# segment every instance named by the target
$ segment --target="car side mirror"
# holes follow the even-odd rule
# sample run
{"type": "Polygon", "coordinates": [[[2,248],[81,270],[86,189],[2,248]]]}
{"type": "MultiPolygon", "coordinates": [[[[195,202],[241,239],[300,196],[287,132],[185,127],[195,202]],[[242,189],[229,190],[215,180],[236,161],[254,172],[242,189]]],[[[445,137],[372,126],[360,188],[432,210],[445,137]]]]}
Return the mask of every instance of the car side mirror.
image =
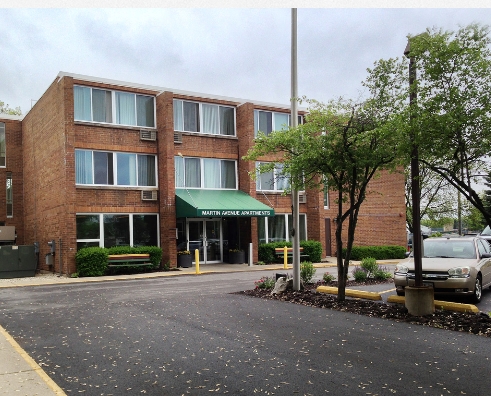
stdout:
{"type": "Polygon", "coordinates": [[[491,258],[491,253],[483,253],[482,255],[481,253],[481,258],[491,258]]]}

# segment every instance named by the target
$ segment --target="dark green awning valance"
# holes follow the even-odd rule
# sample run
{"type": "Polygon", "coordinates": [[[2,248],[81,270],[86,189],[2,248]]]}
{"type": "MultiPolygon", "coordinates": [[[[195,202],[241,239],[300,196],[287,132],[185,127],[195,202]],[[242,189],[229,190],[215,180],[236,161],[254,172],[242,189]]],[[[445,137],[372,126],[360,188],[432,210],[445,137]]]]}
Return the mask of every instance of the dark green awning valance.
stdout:
{"type": "Polygon", "coordinates": [[[177,217],[265,217],[274,216],[274,210],[270,207],[257,200],[240,190],[210,190],[188,189],[176,189],[176,207],[177,217]]]}

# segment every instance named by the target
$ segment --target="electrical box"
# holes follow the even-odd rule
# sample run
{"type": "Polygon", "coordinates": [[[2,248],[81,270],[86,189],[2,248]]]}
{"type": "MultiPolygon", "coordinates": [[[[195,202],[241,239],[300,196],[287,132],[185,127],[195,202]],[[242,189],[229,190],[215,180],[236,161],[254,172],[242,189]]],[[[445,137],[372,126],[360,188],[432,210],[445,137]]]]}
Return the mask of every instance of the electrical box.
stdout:
{"type": "Polygon", "coordinates": [[[56,245],[55,240],[50,240],[52,241],[48,241],[48,245],[50,246],[50,254],[53,256],[55,253],[56,249],[56,245]]]}

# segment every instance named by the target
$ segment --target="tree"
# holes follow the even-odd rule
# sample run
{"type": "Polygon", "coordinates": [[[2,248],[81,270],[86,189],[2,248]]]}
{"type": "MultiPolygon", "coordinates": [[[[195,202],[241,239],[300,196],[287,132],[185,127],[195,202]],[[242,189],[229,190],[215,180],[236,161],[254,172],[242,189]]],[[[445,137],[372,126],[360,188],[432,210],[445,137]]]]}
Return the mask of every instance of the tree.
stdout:
{"type": "Polygon", "coordinates": [[[396,166],[397,144],[397,123],[393,123],[390,114],[385,111],[383,90],[377,89],[371,98],[359,104],[350,101],[338,100],[325,104],[309,99],[309,111],[305,123],[297,127],[275,132],[267,136],[261,133],[256,137],[255,144],[243,159],[256,160],[263,156],[278,153],[276,161],[261,167],[260,172],[268,171],[275,166],[275,162],[283,165],[283,173],[291,176],[291,186],[299,190],[306,188],[321,188],[324,181],[337,194],[336,239],[336,250],[338,277],[338,301],[344,300],[348,270],[360,208],[366,197],[369,182],[383,169],[392,169],[396,166]],[[347,223],[346,253],[343,262],[343,226],[347,223]]]}
{"type": "MultiPolygon", "coordinates": [[[[421,201],[420,214],[421,220],[425,219],[432,222],[446,221],[450,218],[455,217],[457,208],[455,206],[457,193],[454,188],[449,185],[448,181],[439,175],[433,172],[428,168],[423,165],[420,169],[420,177],[419,175],[421,201]]],[[[408,226],[409,232],[413,233],[412,218],[412,210],[411,187],[410,170],[406,166],[405,173],[405,188],[406,210],[406,221],[408,226]]]]}
{"type": "Polygon", "coordinates": [[[15,109],[10,108],[8,104],[6,106],[5,103],[2,101],[0,101],[0,114],[18,115],[22,115],[22,112],[20,107],[16,107],[15,109]]]}
{"type": "MultiPolygon", "coordinates": [[[[416,142],[419,148],[420,162],[426,167],[440,176],[461,193],[464,198],[481,212],[487,223],[491,225],[491,212],[487,210],[478,192],[474,187],[481,177],[489,173],[489,168],[486,159],[491,151],[491,57],[489,28],[473,24],[453,32],[448,32],[437,29],[429,29],[422,34],[410,37],[410,57],[415,61],[417,76],[414,83],[406,93],[405,101],[408,102],[409,92],[415,92],[418,98],[407,108],[394,108],[395,112],[403,109],[400,113],[401,127],[407,131],[403,135],[409,136],[409,131],[415,131],[416,142]]],[[[385,70],[383,66],[387,61],[376,64],[371,73],[376,75],[378,80],[384,79],[399,83],[405,78],[400,73],[401,69],[385,70]]],[[[409,147],[410,141],[405,140],[406,147],[401,145],[402,152],[410,153],[409,147]]],[[[394,61],[401,65],[407,65],[407,58],[394,61]]],[[[398,96],[393,98],[398,101],[402,98],[398,96]]]]}

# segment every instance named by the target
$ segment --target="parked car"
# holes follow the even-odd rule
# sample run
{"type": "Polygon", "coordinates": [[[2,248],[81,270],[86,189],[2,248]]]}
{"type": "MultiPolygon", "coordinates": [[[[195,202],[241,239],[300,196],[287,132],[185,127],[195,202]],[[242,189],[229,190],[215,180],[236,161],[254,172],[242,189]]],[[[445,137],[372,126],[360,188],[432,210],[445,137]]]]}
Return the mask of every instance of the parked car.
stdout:
{"type": "Polygon", "coordinates": [[[486,239],[491,245],[491,228],[488,226],[486,226],[482,232],[478,235],[484,239],[486,239]]]}
{"type": "MultiPolygon", "coordinates": [[[[423,284],[433,286],[435,295],[442,294],[448,294],[470,296],[476,304],[481,301],[482,287],[491,287],[491,248],[488,242],[480,237],[442,237],[438,238],[428,238],[423,241],[423,251],[422,266],[423,284]]],[[[404,295],[405,286],[414,286],[415,282],[414,260],[412,252],[408,259],[398,264],[394,272],[394,281],[397,294],[404,295]]]]}

